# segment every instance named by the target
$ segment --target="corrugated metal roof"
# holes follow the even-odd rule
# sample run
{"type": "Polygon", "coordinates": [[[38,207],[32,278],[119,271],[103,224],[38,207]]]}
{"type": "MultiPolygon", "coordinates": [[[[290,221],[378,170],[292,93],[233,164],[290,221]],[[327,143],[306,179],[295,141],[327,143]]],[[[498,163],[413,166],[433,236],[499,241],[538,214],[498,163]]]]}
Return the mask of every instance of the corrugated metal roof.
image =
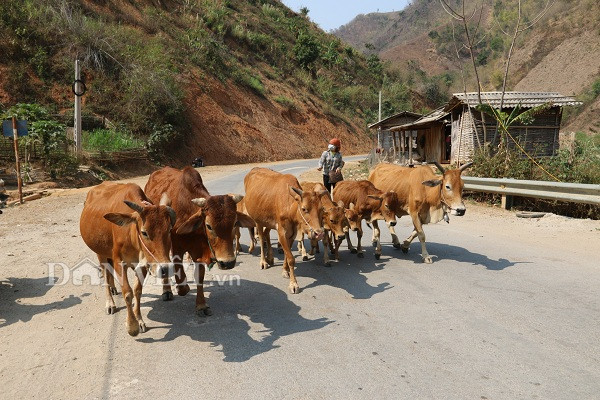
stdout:
{"type": "Polygon", "coordinates": [[[385,124],[387,122],[396,118],[397,118],[405,116],[417,118],[417,119],[422,117],[422,114],[420,114],[408,111],[402,111],[402,112],[392,115],[368,126],[369,129],[373,129],[385,124]]]}
{"type": "Polygon", "coordinates": [[[411,123],[393,127],[389,128],[390,131],[411,130],[419,127],[442,119],[449,115],[449,111],[446,111],[444,107],[441,107],[425,115],[419,119],[411,123]]]}
{"type": "MultiPolygon", "coordinates": [[[[548,92],[505,92],[503,104],[504,108],[511,108],[520,104],[524,108],[531,108],[545,104],[550,103],[556,106],[575,106],[584,104],[573,97],[561,95],[560,93],[548,92]]],[[[478,104],[478,97],[476,92],[469,92],[466,97],[464,93],[455,93],[452,98],[446,106],[446,110],[449,110],[458,104],[467,104],[467,97],[470,104],[474,105],[478,104]]],[[[483,104],[488,104],[493,107],[499,107],[502,94],[502,92],[482,92],[481,96],[483,104]]]]}

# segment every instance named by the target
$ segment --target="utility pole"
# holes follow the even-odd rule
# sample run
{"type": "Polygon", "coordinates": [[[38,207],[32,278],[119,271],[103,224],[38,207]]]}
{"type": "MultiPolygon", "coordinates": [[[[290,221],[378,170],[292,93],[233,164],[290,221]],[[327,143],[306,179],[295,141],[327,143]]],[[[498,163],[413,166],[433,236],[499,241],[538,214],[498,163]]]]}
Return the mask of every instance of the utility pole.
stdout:
{"type": "Polygon", "coordinates": [[[75,150],[77,155],[81,155],[82,145],[82,141],[81,108],[81,93],[82,95],[80,68],[80,63],[79,59],[75,59],[75,80],[73,90],[75,96],[74,113],[74,134],[75,150]]]}
{"type": "Polygon", "coordinates": [[[13,139],[14,148],[16,163],[16,170],[18,187],[19,199],[20,204],[23,204],[22,178],[21,175],[19,155],[18,146],[18,138],[17,121],[15,116],[12,117],[13,139]]]}

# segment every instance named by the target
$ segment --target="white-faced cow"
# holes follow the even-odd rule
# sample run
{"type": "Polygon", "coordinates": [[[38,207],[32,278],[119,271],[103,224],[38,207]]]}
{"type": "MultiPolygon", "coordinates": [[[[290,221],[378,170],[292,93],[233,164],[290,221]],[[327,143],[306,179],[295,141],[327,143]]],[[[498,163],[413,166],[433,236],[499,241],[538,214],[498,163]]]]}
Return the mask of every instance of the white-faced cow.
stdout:
{"type": "Polygon", "coordinates": [[[464,215],[466,210],[462,197],[464,184],[460,174],[473,163],[469,163],[456,170],[445,170],[439,163],[435,163],[443,175],[439,176],[435,175],[431,167],[427,166],[422,166],[414,168],[403,167],[391,164],[378,164],[369,175],[369,180],[380,189],[396,191],[398,198],[398,205],[393,210],[397,216],[410,215],[414,226],[414,231],[401,245],[392,225],[390,226],[394,247],[401,248],[403,252],[407,252],[411,242],[418,236],[421,243],[423,259],[425,263],[432,263],[432,256],[428,254],[425,243],[425,236],[422,224],[435,223],[447,218],[447,212],[459,216],[464,215]]]}

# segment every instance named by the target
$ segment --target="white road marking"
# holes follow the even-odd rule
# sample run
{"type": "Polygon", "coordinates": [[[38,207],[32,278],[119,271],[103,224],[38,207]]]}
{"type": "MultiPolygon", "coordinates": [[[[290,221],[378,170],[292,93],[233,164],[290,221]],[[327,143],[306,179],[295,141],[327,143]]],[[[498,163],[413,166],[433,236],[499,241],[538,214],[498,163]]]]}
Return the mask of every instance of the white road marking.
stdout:
{"type": "Polygon", "coordinates": [[[307,169],[310,167],[299,166],[297,167],[292,167],[281,170],[278,172],[284,172],[293,170],[298,169],[307,169]]]}

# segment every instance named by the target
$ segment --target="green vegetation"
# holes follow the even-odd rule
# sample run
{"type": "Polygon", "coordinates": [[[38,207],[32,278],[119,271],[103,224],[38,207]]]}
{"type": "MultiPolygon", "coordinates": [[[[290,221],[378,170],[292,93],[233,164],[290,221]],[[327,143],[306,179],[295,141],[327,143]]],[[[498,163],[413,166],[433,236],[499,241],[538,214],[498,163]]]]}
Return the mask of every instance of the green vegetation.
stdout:
{"type": "Polygon", "coordinates": [[[131,149],[145,148],[145,142],[142,140],[133,136],[130,132],[120,130],[100,129],[96,129],[90,132],[83,131],[83,139],[82,146],[85,151],[99,151],[104,152],[119,151],[131,149]]]}
{"type": "Polygon", "coordinates": [[[285,96],[281,95],[274,97],[274,101],[289,109],[296,109],[297,107],[294,101],[291,99],[285,96]]]}

